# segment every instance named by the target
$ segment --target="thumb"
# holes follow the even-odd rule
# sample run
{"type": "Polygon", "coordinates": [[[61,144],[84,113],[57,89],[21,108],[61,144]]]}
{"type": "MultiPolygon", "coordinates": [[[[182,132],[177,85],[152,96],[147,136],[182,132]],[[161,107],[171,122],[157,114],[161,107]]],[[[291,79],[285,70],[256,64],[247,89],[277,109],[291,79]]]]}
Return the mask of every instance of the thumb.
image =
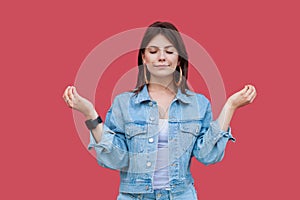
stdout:
{"type": "Polygon", "coordinates": [[[243,89],[241,91],[242,94],[246,93],[246,92],[248,89],[248,85],[245,85],[243,89]]]}
{"type": "Polygon", "coordinates": [[[72,92],[74,96],[74,97],[78,97],[79,95],[76,89],[77,88],[73,86],[72,88],[72,92]]]}

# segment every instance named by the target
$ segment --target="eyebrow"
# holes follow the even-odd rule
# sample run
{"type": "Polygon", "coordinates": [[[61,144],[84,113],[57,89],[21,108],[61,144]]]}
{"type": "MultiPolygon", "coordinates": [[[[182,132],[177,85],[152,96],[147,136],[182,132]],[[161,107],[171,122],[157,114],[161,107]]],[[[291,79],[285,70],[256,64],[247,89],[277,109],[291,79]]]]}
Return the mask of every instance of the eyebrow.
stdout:
{"type": "MultiPolygon", "coordinates": [[[[158,46],[152,45],[150,46],[146,48],[160,48],[158,46]]],[[[169,46],[162,47],[166,49],[167,48],[173,47],[176,48],[172,45],[167,45],[169,46]]]]}

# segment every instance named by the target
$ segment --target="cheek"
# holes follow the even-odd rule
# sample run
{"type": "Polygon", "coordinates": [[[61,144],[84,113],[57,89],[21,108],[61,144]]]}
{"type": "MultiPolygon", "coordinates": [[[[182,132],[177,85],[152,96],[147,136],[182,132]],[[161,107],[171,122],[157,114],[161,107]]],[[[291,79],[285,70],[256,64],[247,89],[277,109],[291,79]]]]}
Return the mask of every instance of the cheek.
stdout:
{"type": "Polygon", "coordinates": [[[173,56],[168,59],[172,62],[172,65],[176,65],[177,67],[178,60],[178,56],[173,56]]]}
{"type": "Polygon", "coordinates": [[[156,56],[155,55],[147,54],[144,56],[144,61],[147,63],[152,62],[156,60],[156,56]]]}

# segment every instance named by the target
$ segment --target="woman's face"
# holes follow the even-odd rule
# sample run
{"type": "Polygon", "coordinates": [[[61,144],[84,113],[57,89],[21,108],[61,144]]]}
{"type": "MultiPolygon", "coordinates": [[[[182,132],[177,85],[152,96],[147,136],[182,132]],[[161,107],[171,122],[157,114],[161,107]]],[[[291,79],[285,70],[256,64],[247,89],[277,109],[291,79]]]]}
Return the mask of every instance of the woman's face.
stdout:
{"type": "Polygon", "coordinates": [[[143,57],[143,61],[147,66],[147,68],[151,75],[151,78],[163,78],[172,77],[178,63],[178,53],[176,49],[168,39],[164,36],[160,34],[156,36],[149,42],[149,43],[146,48],[143,57]]]}

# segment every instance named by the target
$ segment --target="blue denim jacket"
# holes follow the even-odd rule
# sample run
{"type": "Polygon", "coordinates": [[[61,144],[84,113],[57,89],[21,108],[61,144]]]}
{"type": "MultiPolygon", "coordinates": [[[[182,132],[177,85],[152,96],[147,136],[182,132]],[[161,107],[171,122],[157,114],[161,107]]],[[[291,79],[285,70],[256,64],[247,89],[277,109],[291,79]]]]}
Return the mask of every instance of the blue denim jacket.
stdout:
{"type": "MultiPolygon", "coordinates": [[[[157,103],[150,99],[146,85],[140,93],[126,92],[117,96],[107,114],[105,122],[101,141],[97,144],[91,133],[89,148],[94,148],[96,152],[99,165],[112,169],[116,169],[120,170],[120,192],[133,193],[148,193],[153,192],[153,176],[155,168],[158,138],[158,131],[159,116],[157,103]]],[[[179,88],[176,96],[172,102],[169,109],[169,159],[169,183],[171,192],[177,192],[184,191],[193,181],[190,170],[190,161],[193,156],[205,165],[212,164],[221,161],[224,155],[224,150],[229,139],[236,140],[232,137],[230,127],[227,132],[222,131],[217,121],[212,121],[212,115],[210,103],[207,98],[200,94],[187,90],[187,95],[183,94],[179,88]]]]}

